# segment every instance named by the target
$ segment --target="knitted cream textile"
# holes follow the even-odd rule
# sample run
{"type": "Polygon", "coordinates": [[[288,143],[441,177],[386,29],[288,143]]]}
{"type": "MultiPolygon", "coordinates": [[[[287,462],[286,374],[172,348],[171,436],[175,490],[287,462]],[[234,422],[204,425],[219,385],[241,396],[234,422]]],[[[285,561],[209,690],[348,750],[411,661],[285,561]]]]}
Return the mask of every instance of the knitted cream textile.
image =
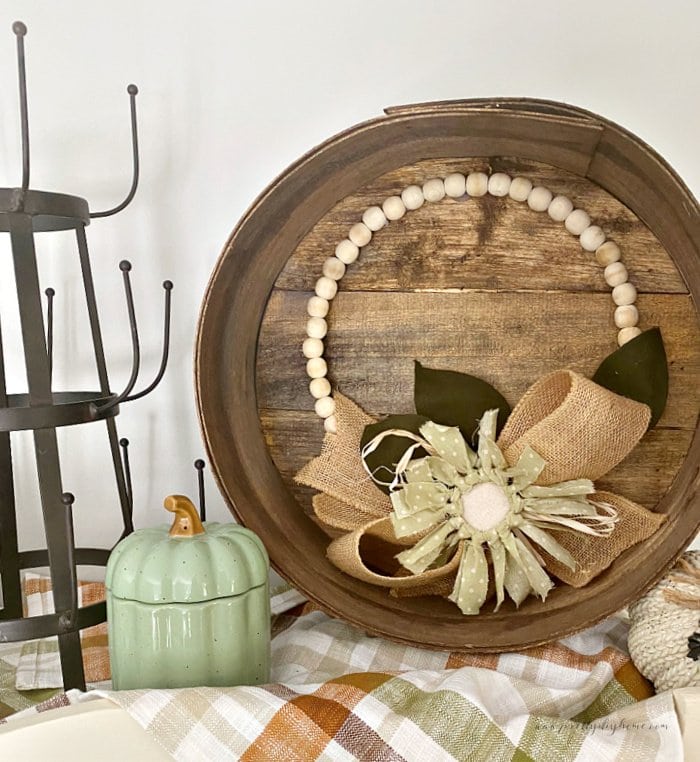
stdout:
{"type": "Polygon", "coordinates": [[[666,592],[679,592],[700,602],[700,551],[686,551],[680,562],[654,587],[641,599],[629,607],[631,623],[628,642],[630,654],[639,671],[653,683],[658,691],[687,687],[700,687],[700,660],[693,660],[689,655],[689,637],[700,631],[700,609],[666,599],[666,592]],[[696,571],[695,579],[680,570],[684,561],[696,571]]]}

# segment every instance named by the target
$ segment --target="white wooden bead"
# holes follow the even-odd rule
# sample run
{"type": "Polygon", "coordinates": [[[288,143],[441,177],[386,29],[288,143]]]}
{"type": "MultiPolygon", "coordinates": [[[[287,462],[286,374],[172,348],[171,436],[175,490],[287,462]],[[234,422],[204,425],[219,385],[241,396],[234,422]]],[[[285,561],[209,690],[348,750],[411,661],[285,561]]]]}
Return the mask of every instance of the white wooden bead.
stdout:
{"type": "Polygon", "coordinates": [[[574,209],[567,217],[564,222],[565,228],[573,235],[580,236],[586,228],[590,226],[591,223],[589,215],[582,209],[574,209]]]}
{"type": "Polygon", "coordinates": [[[480,197],[485,195],[488,190],[488,176],[482,172],[471,172],[466,179],[466,193],[472,197],[480,197]]]}
{"type": "Polygon", "coordinates": [[[318,296],[311,296],[307,303],[307,313],[313,317],[325,317],[329,312],[329,301],[318,296]]]}
{"type": "Polygon", "coordinates": [[[302,351],[304,356],[308,359],[320,357],[323,355],[324,347],[323,341],[317,338],[312,338],[310,337],[305,339],[302,345],[302,351]]]}
{"type": "Polygon", "coordinates": [[[494,173],[489,177],[488,184],[488,193],[495,197],[504,197],[508,195],[511,183],[511,179],[506,173],[494,173]]]}
{"type": "Polygon", "coordinates": [[[605,267],[615,262],[619,261],[621,257],[621,253],[618,245],[612,241],[605,241],[596,251],[596,259],[599,265],[605,267]]]}
{"type": "Polygon", "coordinates": [[[346,269],[346,265],[336,257],[330,257],[325,260],[322,271],[324,276],[336,281],[340,280],[344,276],[346,269]]]}
{"type": "Polygon", "coordinates": [[[445,192],[444,181],[439,178],[432,178],[424,183],[422,189],[423,195],[426,201],[434,203],[441,201],[445,196],[445,192]]]}
{"type": "Polygon", "coordinates": [[[348,234],[348,238],[357,246],[361,248],[369,243],[372,237],[372,232],[362,221],[352,226],[348,234]]]}
{"type": "Polygon", "coordinates": [[[406,212],[406,207],[400,196],[390,196],[382,203],[382,209],[387,219],[391,221],[397,220],[403,217],[406,212]]]}
{"type": "Polygon", "coordinates": [[[580,244],[585,251],[592,252],[596,251],[605,241],[605,233],[598,225],[590,225],[580,234],[580,244]]]}
{"type": "Polygon", "coordinates": [[[328,329],[327,323],[325,319],[318,317],[310,317],[307,322],[307,335],[311,338],[321,339],[326,336],[328,329]]]}
{"type": "Polygon", "coordinates": [[[526,201],[533,186],[531,181],[527,178],[523,177],[517,177],[512,180],[509,190],[509,196],[514,200],[520,202],[526,201]]]}
{"type": "Polygon", "coordinates": [[[359,257],[359,247],[354,243],[348,239],[345,239],[336,246],[335,252],[335,256],[346,265],[352,264],[359,257]]]}
{"type": "Polygon", "coordinates": [[[325,276],[323,276],[317,280],[315,286],[315,292],[317,296],[327,300],[332,300],[335,296],[338,289],[337,282],[334,280],[325,276]]]}
{"type": "Polygon", "coordinates": [[[317,399],[314,407],[317,415],[322,418],[327,418],[334,414],[335,410],[335,403],[332,397],[327,396],[317,399]]]}
{"type": "Polygon", "coordinates": [[[309,384],[309,389],[312,396],[317,399],[327,397],[331,392],[331,386],[326,377],[320,377],[311,380],[309,384]]]}
{"type": "Polygon", "coordinates": [[[628,281],[628,273],[627,269],[623,263],[618,261],[607,266],[604,271],[604,277],[607,284],[613,288],[628,281]]]}
{"type": "Polygon", "coordinates": [[[325,431],[330,433],[337,434],[337,419],[335,415],[331,415],[324,419],[324,427],[325,431]]]}
{"type": "Polygon", "coordinates": [[[527,205],[534,211],[539,212],[543,212],[547,210],[552,200],[552,192],[548,189],[542,186],[535,186],[530,192],[527,198],[527,205]]]}
{"type": "Polygon", "coordinates": [[[322,357],[315,357],[308,359],[306,366],[307,375],[313,379],[325,377],[327,373],[327,365],[326,360],[322,357]]]}
{"type": "Polygon", "coordinates": [[[444,182],[445,191],[446,195],[452,198],[460,198],[466,193],[466,177],[461,173],[451,173],[445,177],[444,182]]]}
{"type": "Polygon", "coordinates": [[[614,287],[612,293],[612,297],[615,304],[621,306],[634,304],[637,297],[637,291],[635,287],[632,283],[627,282],[614,287]]]}
{"type": "Polygon", "coordinates": [[[378,206],[370,206],[364,212],[362,218],[363,223],[368,227],[370,231],[375,232],[387,225],[387,219],[382,209],[378,206]]]}
{"type": "Polygon", "coordinates": [[[622,346],[631,340],[638,336],[643,332],[637,327],[627,327],[620,330],[618,334],[618,342],[619,346],[622,346]]]}
{"type": "Polygon", "coordinates": [[[401,192],[401,198],[407,210],[415,210],[421,207],[424,203],[425,199],[421,188],[416,185],[409,185],[401,192]]]}
{"type": "Polygon", "coordinates": [[[624,305],[616,308],[614,314],[615,325],[619,328],[627,328],[636,326],[638,324],[639,314],[637,307],[634,305],[624,305]]]}
{"type": "Polygon", "coordinates": [[[553,198],[547,210],[551,219],[557,222],[563,222],[573,210],[573,203],[567,196],[559,195],[553,198]]]}

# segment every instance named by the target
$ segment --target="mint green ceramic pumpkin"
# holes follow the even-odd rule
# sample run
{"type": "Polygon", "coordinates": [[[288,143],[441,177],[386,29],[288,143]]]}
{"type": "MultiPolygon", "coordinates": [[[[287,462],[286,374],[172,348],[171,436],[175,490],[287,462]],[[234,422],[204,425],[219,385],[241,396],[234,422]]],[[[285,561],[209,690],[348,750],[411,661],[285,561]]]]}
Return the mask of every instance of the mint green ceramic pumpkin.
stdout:
{"type": "Polygon", "coordinates": [[[201,523],[194,507],[186,497],[174,495],[166,499],[165,507],[177,514],[173,525],[138,530],[120,542],[111,554],[106,573],[109,642],[113,687],[119,689],[260,684],[269,680],[270,614],[268,578],[269,560],[263,544],[253,532],[237,524],[201,523]]]}

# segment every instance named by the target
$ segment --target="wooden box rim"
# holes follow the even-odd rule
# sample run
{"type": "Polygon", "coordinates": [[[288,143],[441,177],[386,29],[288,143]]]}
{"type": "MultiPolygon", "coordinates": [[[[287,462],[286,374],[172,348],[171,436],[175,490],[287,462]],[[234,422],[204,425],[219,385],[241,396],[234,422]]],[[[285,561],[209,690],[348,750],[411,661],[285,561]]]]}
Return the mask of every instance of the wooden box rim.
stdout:
{"type": "Polygon", "coordinates": [[[546,100],[505,98],[439,102],[388,108],[385,115],[355,126],[327,140],[292,164],[260,194],[233,230],[216,265],[205,294],[198,325],[195,352],[195,383],[199,419],[214,477],[234,515],[263,539],[275,569],[325,610],[367,630],[401,642],[452,650],[503,651],[535,646],[589,626],[627,605],[660,579],[700,530],[700,436],[697,424],[688,453],[672,485],[656,508],[669,518],[651,539],[626,551],[608,571],[584,588],[574,589],[560,605],[537,605],[468,618],[440,599],[396,599],[335,569],[325,558],[326,536],[308,519],[286,487],[269,454],[260,425],[256,397],[255,364],[258,335],[267,301],[284,264],[304,236],[328,210],[353,190],[392,169],[423,159],[507,155],[546,163],[593,181],[632,210],[653,232],[674,261],[687,287],[697,315],[700,298],[700,207],[677,173],[643,141],[610,121],[573,106],[546,100]]]}

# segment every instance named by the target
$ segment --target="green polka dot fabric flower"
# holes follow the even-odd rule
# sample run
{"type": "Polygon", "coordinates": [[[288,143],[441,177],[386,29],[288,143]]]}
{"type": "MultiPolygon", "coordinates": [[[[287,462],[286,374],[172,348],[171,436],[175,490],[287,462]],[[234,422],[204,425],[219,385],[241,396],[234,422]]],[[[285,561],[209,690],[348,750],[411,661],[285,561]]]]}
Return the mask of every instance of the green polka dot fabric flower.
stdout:
{"type": "Polygon", "coordinates": [[[427,422],[420,427],[418,435],[406,430],[390,429],[379,434],[363,448],[363,462],[387,436],[402,437],[412,441],[398,461],[389,489],[392,507],[391,520],[396,538],[403,538],[419,533],[422,538],[397,556],[402,566],[415,575],[443,565],[462,547],[462,554],[450,599],[466,614],[478,614],[487,597],[492,572],[497,611],[507,593],[518,605],[532,592],[544,600],[553,585],[535,545],[573,570],[576,560],[550,533],[550,529],[567,530],[602,536],[612,533],[617,513],[611,506],[588,500],[595,490],[592,480],[579,479],[541,486],[535,483],[547,464],[532,448],[526,447],[515,464],[510,467],[496,442],[498,409],[485,411],[479,422],[477,450],[471,450],[458,428],[427,422]],[[428,454],[423,457],[414,457],[422,450],[428,454]]]}

